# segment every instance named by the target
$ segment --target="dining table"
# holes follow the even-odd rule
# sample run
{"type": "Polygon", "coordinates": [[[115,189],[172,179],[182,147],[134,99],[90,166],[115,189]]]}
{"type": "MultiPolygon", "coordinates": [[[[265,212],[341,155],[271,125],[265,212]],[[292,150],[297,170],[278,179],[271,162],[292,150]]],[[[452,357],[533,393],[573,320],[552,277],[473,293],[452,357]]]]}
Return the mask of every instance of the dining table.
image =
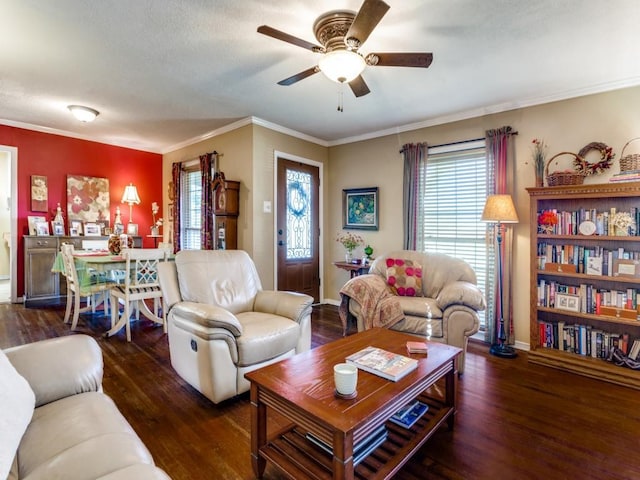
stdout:
{"type": "MultiPolygon", "coordinates": [[[[78,275],[78,280],[81,287],[86,287],[102,283],[112,284],[115,289],[120,284],[124,284],[126,275],[126,260],[122,254],[112,254],[108,251],[104,250],[76,250],[73,254],[75,264],[78,275]]],[[[154,314],[144,302],[140,302],[140,311],[144,316],[157,323],[162,323],[162,318],[154,314]]],[[[59,251],[54,261],[52,272],[58,273],[66,275],[62,254],[59,251]]],[[[117,323],[111,325],[111,328],[103,335],[106,337],[112,336],[120,331],[126,324],[125,319],[120,319],[117,323]]],[[[169,257],[173,261],[173,255],[169,257]]]]}

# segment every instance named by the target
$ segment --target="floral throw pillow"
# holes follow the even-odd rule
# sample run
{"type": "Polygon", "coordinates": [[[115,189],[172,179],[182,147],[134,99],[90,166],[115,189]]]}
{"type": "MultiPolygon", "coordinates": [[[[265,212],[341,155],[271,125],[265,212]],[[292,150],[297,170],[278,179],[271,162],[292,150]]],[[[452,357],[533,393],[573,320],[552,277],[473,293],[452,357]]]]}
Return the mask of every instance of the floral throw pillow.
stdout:
{"type": "Polygon", "coordinates": [[[387,283],[393,293],[400,296],[422,296],[422,268],[420,264],[412,260],[388,258],[386,261],[386,273],[387,283]]]}

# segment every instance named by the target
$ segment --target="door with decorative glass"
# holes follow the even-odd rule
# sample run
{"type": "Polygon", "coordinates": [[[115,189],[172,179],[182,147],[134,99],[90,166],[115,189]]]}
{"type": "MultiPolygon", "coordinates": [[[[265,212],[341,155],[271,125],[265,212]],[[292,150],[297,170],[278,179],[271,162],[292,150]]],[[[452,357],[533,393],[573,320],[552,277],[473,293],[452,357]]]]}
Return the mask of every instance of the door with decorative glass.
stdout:
{"type": "Polygon", "coordinates": [[[277,289],[300,292],[313,296],[315,302],[319,302],[319,288],[320,284],[319,265],[319,168],[311,165],[278,158],[277,185],[277,289]]]}

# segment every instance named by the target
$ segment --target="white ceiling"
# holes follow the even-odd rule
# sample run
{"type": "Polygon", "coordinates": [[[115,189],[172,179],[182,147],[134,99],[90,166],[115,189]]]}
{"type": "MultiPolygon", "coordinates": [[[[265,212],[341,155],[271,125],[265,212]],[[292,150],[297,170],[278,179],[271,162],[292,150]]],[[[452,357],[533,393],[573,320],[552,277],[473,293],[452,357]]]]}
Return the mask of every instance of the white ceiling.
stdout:
{"type": "Polygon", "coordinates": [[[256,28],[263,23],[316,44],[311,25],[320,14],[335,9],[359,10],[362,0],[0,0],[0,124],[39,129],[150,151],[164,153],[207,136],[223,127],[251,116],[317,139],[321,144],[330,145],[413,127],[433,124],[640,84],[640,0],[386,0],[391,8],[362,47],[360,52],[434,52],[431,68],[367,67],[363,75],[372,93],[356,100],[348,87],[344,89],[344,113],[337,112],[339,85],[318,74],[287,87],[275,83],[316,64],[320,55],[257,33],[256,28]],[[92,124],[77,123],[65,108],[69,104],[83,104],[102,112],[92,124]]]}

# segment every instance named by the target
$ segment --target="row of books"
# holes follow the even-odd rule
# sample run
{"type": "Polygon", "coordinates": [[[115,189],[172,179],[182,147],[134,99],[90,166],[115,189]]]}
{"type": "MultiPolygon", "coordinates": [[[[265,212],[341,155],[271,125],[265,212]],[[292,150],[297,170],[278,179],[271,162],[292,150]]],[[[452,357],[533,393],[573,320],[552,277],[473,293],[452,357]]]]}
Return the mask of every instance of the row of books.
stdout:
{"type": "Polygon", "coordinates": [[[640,181],[640,170],[629,170],[627,171],[621,172],[617,174],[612,175],[609,180],[609,182],[617,183],[618,182],[629,182],[640,181]]]}
{"type": "Polygon", "coordinates": [[[574,244],[559,244],[544,242],[539,242],[537,248],[537,257],[538,267],[541,271],[545,269],[546,264],[551,263],[566,264],[575,266],[576,273],[582,273],[591,275],[614,276],[619,273],[618,268],[621,260],[630,261],[635,260],[640,263],[640,251],[633,251],[627,250],[622,247],[614,249],[608,249],[600,246],[592,247],[574,244]]]}
{"type": "MultiPolygon", "coordinates": [[[[610,220],[616,212],[616,208],[612,208],[607,211],[597,211],[597,209],[588,209],[583,208],[573,211],[558,211],[555,209],[549,209],[538,212],[538,217],[545,212],[551,212],[557,220],[556,225],[550,225],[551,232],[542,232],[558,235],[577,235],[580,233],[578,229],[580,224],[587,220],[592,221],[596,227],[594,235],[608,235],[613,236],[616,234],[614,225],[610,220]]],[[[640,225],[640,208],[632,207],[627,212],[635,221],[635,225],[640,225]]],[[[640,235],[640,229],[629,227],[628,231],[629,235],[640,235]]]]}
{"type": "Polygon", "coordinates": [[[640,289],[634,288],[629,288],[625,290],[605,289],[599,289],[591,284],[582,284],[576,286],[561,284],[553,280],[541,279],[538,284],[537,293],[537,306],[562,309],[583,313],[601,315],[603,306],[637,311],[640,304],[640,289]]]}
{"type": "Polygon", "coordinates": [[[636,355],[633,360],[637,358],[640,351],[640,341],[634,340],[632,344],[637,346],[638,352],[630,352],[630,341],[628,333],[619,334],[596,329],[589,325],[577,324],[566,324],[562,321],[554,322],[539,321],[539,346],[596,358],[607,359],[612,348],[618,348],[631,358],[632,353],[636,355]]]}

